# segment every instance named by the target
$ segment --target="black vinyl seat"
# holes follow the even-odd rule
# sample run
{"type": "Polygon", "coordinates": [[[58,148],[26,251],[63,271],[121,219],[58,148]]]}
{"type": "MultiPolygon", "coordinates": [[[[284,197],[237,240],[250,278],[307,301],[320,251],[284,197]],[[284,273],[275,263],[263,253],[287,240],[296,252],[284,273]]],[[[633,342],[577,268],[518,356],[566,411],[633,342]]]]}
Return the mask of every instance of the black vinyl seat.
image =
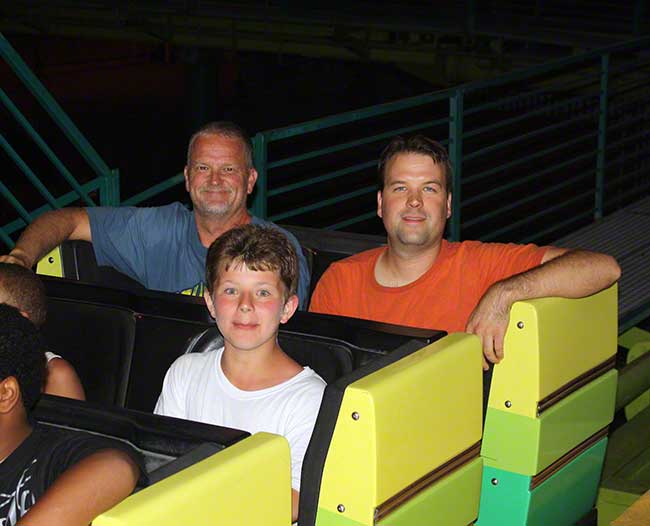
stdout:
{"type": "Polygon", "coordinates": [[[45,426],[58,427],[97,434],[129,443],[143,454],[148,482],[152,484],[250,436],[248,432],[196,422],[132,411],[118,407],[108,408],[102,405],[47,395],[43,395],[36,405],[31,416],[38,423],[45,426]]]}
{"type": "Polygon", "coordinates": [[[129,309],[56,298],[48,298],[48,318],[42,329],[49,349],[69,361],[78,373],[89,401],[114,405],[124,405],[136,333],[136,321],[134,313],[129,309]]]}
{"type": "Polygon", "coordinates": [[[79,240],[66,240],[61,245],[61,254],[63,277],[123,290],[131,291],[146,290],[143,285],[126,275],[108,266],[99,266],[96,259],[92,243],[79,240]]]}
{"type": "Polygon", "coordinates": [[[213,324],[170,318],[138,314],[137,319],[133,356],[129,376],[124,407],[143,411],[152,412],[162,388],[165,373],[177,357],[183,354],[187,341],[214,325],[213,324]]]}
{"type": "MultiPolygon", "coordinates": [[[[294,333],[287,331],[279,331],[278,340],[281,347],[287,354],[302,366],[308,366],[321,376],[325,382],[329,383],[352,371],[354,366],[352,351],[344,342],[331,338],[303,333],[294,333]]],[[[185,349],[185,353],[192,352],[205,352],[219,348],[224,345],[223,337],[217,327],[211,327],[189,340],[185,349]]]]}

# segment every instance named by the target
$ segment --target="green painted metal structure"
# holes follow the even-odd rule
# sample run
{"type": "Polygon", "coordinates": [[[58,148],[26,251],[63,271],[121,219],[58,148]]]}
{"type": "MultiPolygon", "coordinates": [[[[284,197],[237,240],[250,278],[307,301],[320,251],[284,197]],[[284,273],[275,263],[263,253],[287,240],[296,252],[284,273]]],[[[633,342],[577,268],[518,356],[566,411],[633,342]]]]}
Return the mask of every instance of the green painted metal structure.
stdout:
{"type": "MultiPolygon", "coordinates": [[[[519,71],[487,81],[469,83],[450,89],[257,133],[253,139],[259,179],[251,208],[256,214],[274,221],[321,228],[363,230],[375,220],[375,166],[379,151],[392,135],[422,132],[447,144],[454,170],[453,211],[449,226],[451,239],[471,238],[544,243],[582,226],[648,193],[650,186],[650,93],[648,86],[650,38],[644,38],[519,71]]],[[[0,192],[16,211],[19,218],[1,226],[0,237],[11,248],[13,236],[33,218],[46,210],[78,202],[83,205],[138,205],[183,181],[180,173],[126,200],[120,196],[117,170],[111,171],[2,35],[0,49],[4,59],[83,157],[97,178],[80,185],[3,92],[0,98],[24,131],[43,151],[72,189],[61,196],[47,193],[48,181],[41,180],[4,137],[0,144],[44,198],[44,205],[28,210],[10,189],[0,184],[0,192]],[[96,190],[98,198],[89,197],[96,190]]]]}
{"type": "Polygon", "coordinates": [[[531,490],[531,477],[486,466],[483,473],[479,520],[477,526],[493,525],[506,526],[548,526],[571,526],[594,505],[594,496],[597,490],[608,439],[604,437],[538,486],[531,490]]]}

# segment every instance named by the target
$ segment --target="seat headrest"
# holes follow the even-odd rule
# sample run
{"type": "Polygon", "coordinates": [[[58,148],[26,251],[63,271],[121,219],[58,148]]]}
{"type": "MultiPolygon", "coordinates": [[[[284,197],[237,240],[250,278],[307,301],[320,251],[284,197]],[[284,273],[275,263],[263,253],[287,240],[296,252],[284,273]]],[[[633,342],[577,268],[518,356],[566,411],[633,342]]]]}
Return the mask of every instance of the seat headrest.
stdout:
{"type": "Polygon", "coordinates": [[[184,354],[193,353],[202,353],[218,349],[224,346],[224,339],[217,327],[210,327],[188,339],[184,352],[184,354]]]}

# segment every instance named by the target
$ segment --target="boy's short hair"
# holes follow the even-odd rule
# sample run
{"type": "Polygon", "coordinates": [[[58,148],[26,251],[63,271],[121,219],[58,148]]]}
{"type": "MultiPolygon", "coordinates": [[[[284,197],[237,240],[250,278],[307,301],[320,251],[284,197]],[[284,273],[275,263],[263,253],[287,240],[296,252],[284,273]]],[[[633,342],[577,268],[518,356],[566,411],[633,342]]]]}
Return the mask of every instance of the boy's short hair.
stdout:
{"type": "Polygon", "coordinates": [[[39,397],[44,383],[46,366],[44,341],[35,325],[21,314],[15,307],[5,304],[0,304],[0,381],[12,376],[17,380],[21,392],[23,404],[27,412],[31,409],[39,397]]]}
{"type": "Polygon", "coordinates": [[[47,303],[45,288],[38,276],[28,269],[16,264],[4,263],[0,263],[0,301],[9,304],[26,313],[30,320],[38,327],[42,326],[46,319],[47,303]]]}
{"type": "Polygon", "coordinates": [[[283,233],[275,228],[251,224],[229,230],[214,241],[209,248],[206,260],[206,287],[211,293],[221,273],[234,265],[245,264],[248,269],[255,271],[277,271],[285,288],[285,300],[296,293],[298,278],[298,261],[294,247],[283,233]]]}

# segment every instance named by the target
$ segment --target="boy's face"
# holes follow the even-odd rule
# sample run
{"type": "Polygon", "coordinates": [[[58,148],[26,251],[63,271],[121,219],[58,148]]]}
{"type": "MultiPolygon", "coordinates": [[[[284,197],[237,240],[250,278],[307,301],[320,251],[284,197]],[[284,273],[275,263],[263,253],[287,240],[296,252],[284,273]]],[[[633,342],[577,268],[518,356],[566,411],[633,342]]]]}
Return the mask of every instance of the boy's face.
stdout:
{"type": "Polygon", "coordinates": [[[275,344],[279,324],[289,320],[298,306],[298,299],[295,294],[284,301],[285,288],[277,271],[251,271],[244,265],[231,264],[229,270],[221,270],[211,296],[206,290],[205,300],[211,314],[215,319],[218,327],[223,336],[227,346],[239,350],[271,349],[275,344]]]}

